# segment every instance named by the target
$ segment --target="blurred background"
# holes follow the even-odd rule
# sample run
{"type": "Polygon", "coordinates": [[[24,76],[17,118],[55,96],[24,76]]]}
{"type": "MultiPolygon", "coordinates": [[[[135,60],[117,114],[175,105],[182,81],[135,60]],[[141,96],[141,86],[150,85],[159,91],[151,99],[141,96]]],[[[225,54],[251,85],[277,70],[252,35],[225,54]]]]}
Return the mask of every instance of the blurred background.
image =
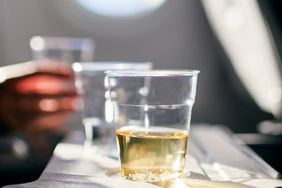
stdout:
{"type": "MultiPolygon", "coordinates": [[[[144,15],[112,16],[102,16],[86,8],[78,1],[74,0],[70,1],[66,0],[58,1],[53,0],[44,2],[40,2],[33,0],[13,1],[1,0],[0,40],[1,65],[17,63],[32,59],[29,43],[30,38],[35,35],[48,36],[85,37],[94,38],[96,45],[95,60],[102,61],[118,60],[123,61],[153,61],[155,69],[197,69],[201,71],[198,87],[196,103],[193,110],[193,122],[204,122],[227,125],[237,132],[244,132],[255,131],[257,123],[263,120],[273,118],[271,114],[262,111],[249,95],[235,73],[226,55],[223,51],[211,29],[200,1],[188,0],[178,0],[173,2],[158,1],[162,3],[155,10],[144,15]]],[[[148,3],[148,6],[155,6],[148,3]]],[[[118,9],[118,5],[114,5],[118,9]]]]}
{"type": "Polygon", "coordinates": [[[47,1],[25,0],[0,0],[0,66],[31,60],[32,56],[29,44],[31,37],[36,36],[79,37],[89,38],[95,40],[95,61],[153,61],[155,69],[197,69],[201,71],[198,82],[196,102],[193,108],[192,126],[203,123],[226,126],[236,133],[262,157],[276,169],[281,170],[279,149],[281,149],[281,85],[281,64],[280,60],[281,44],[281,18],[282,1],[259,1],[251,0],[247,3],[240,0],[199,1],[195,0],[140,0],[136,1],[124,0],[107,0],[103,1],[79,0],[51,0],[47,1]],[[273,136],[273,132],[279,134],[273,136]]]}

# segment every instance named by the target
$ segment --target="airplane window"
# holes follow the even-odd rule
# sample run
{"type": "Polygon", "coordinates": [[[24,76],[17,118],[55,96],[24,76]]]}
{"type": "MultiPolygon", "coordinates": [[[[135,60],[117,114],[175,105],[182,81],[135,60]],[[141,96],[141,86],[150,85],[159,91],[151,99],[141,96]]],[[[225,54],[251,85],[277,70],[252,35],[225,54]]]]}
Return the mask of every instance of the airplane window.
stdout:
{"type": "Polygon", "coordinates": [[[76,0],[81,6],[90,11],[98,15],[103,16],[120,18],[124,18],[140,16],[145,15],[155,10],[161,6],[166,0],[76,0]]]}

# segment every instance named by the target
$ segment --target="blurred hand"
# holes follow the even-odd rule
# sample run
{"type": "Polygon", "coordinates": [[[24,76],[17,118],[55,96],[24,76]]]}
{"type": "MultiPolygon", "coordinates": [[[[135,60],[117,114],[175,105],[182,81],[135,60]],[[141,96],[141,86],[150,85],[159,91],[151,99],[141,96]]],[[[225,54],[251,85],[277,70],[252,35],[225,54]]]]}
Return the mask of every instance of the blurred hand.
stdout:
{"type": "Polygon", "coordinates": [[[74,77],[70,65],[52,60],[44,60],[40,61],[36,61],[17,64],[12,68],[7,68],[9,75],[11,75],[15,74],[16,78],[11,78],[0,84],[0,120],[9,126],[12,130],[24,130],[30,133],[35,133],[44,130],[53,130],[59,128],[73,111],[76,110],[77,99],[77,95],[74,83],[74,77]]]}

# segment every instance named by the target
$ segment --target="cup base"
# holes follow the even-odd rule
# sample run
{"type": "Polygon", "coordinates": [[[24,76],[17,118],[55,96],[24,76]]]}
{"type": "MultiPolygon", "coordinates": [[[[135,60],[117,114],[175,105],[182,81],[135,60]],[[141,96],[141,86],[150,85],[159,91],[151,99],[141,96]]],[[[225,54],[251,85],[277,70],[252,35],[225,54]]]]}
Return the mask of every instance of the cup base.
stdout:
{"type": "Polygon", "coordinates": [[[138,181],[142,182],[155,183],[167,181],[176,179],[181,178],[186,178],[190,176],[191,174],[189,170],[184,170],[182,174],[175,176],[176,175],[168,176],[159,176],[157,177],[156,175],[149,178],[148,177],[138,176],[140,177],[133,176],[131,177],[123,176],[120,169],[113,169],[106,172],[106,176],[113,178],[118,178],[116,179],[123,178],[133,181],[138,181]]]}
{"type": "MultiPolygon", "coordinates": [[[[244,185],[240,183],[231,182],[215,181],[211,181],[205,177],[201,177],[203,176],[193,172],[191,172],[188,170],[184,170],[184,172],[180,177],[172,179],[168,179],[160,181],[154,182],[146,182],[156,185],[160,187],[167,188],[189,187],[206,188],[206,187],[213,188],[224,188],[228,187],[237,188],[248,188],[249,186],[244,185]]],[[[106,176],[117,179],[123,178],[121,174],[121,173],[120,169],[116,168],[118,169],[113,169],[106,172],[106,176]]]]}

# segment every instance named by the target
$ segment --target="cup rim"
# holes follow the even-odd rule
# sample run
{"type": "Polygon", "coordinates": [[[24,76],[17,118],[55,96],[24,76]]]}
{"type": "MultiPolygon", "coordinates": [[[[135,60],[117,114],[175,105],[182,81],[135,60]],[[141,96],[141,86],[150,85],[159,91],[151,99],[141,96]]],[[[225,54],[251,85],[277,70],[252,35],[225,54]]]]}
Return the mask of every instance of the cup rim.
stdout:
{"type": "Polygon", "coordinates": [[[32,36],[29,41],[31,49],[34,51],[39,51],[51,49],[55,49],[74,50],[81,50],[82,47],[84,50],[91,49],[95,48],[95,42],[93,39],[85,37],[78,37],[50,36],[40,36],[36,35],[38,36],[32,36]],[[36,40],[37,43],[41,43],[43,44],[42,48],[38,49],[34,48],[33,45],[33,44],[36,40]]]}
{"type": "Polygon", "coordinates": [[[72,65],[73,70],[77,72],[84,71],[82,70],[89,71],[103,71],[103,72],[111,70],[134,70],[132,69],[146,70],[150,69],[153,67],[153,63],[151,62],[140,62],[122,61],[95,61],[91,62],[74,62],[72,65]]]}
{"type": "Polygon", "coordinates": [[[106,75],[109,77],[172,77],[191,76],[197,76],[200,72],[199,70],[185,69],[170,69],[166,70],[150,70],[146,71],[134,70],[113,70],[105,71],[106,75]]]}

